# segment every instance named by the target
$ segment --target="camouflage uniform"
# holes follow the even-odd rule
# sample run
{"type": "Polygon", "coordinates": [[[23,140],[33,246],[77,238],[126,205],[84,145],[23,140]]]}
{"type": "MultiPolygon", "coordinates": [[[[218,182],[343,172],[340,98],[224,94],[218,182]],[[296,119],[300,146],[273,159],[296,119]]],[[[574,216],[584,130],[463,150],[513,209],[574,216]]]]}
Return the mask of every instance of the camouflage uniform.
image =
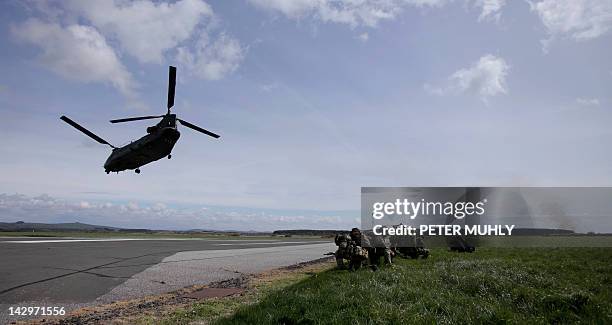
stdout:
{"type": "Polygon", "coordinates": [[[334,240],[338,248],[334,254],[338,268],[343,269],[345,268],[344,259],[348,260],[348,270],[355,270],[360,268],[364,262],[368,261],[368,251],[364,248],[358,245],[359,241],[357,242],[347,235],[336,235],[334,240]]]}
{"type": "Polygon", "coordinates": [[[390,241],[388,237],[380,236],[374,236],[371,232],[362,234],[359,229],[355,228],[350,232],[352,237],[358,238],[359,244],[363,244],[369,248],[367,248],[369,255],[369,263],[374,271],[379,264],[380,257],[384,257],[384,262],[388,265],[392,265],[392,259],[393,253],[391,249],[391,245],[390,241]]]}
{"type": "Polygon", "coordinates": [[[357,245],[354,241],[351,241],[349,247],[349,256],[350,254],[349,263],[349,270],[351,271],[358,270],[363,264],[367,264],[368,258],[368,253],[367,249],[357,245]]]}
{"type": "Polygon", "coordinates": [[[422,237],[418,236],[415,236],[413,245],[397,247],[397,251],[405,258],[409,258],[416,259],[420,257],[423,258],[427,258],[429,255],[429,250],[424,247],[424,243],[422,237]]]}
{"type": "Polygon", "coordinates": [[[351,240],[348,235],[343,235],[337,234],[334,241],[338,248],[334,254],[337,264],[338,268],[343,269],[345,268],[344,259],[350,260],[350,253],[349,251],[350,247],[349,245],[351,240]]]}
{"type": "Polygon", "coordinates": [[[373,270],[376,270],[378,266],[380,257],[384,255],[385,264],[392,265],[392,253],[390,244],[388,238],[384,237],[370,235],[363,233],[357,228],[353,228],[351,231],[351,239],[360,247],[368,253],[366,258],[367,262],[373,270]]]}

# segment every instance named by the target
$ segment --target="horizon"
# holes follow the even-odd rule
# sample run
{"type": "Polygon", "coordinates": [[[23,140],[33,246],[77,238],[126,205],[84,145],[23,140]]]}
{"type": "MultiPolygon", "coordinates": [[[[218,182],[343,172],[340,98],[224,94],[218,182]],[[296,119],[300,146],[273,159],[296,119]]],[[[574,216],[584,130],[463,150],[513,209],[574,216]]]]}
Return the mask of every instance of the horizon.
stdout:
{"type": "Polygon", "coordinates": [[[0,106],[4,154],[0,166],[0,221],[21,219],[54,221],[69,220],[78,214],[84,222],[155,227],[233,227],[252,229],[308,227],[350,228],[359,224],[360,187],[368,186],[612,186],[610,167],[612,76],[612,4],[606,0],[572,1],[450,1],[440,0],[290,1],[248,0],[231,2],[194,0],[125,2],[13,1],[1,2],[2,75],[11,76],[0,82],[0,106]],[[222,136],[218,141],[183,127],[171,160],[164,159],[142,167],[139,176],[131,171],[106,175],[102,166],[110,151],[58,120],[65,115],[117,146],[142,137],[152,120],[110,125],[109,119],[165,113],[168,65],[178,66],[174,114],[222,136]]]}
{"type": "MultiPolygon", "coordinates": [[[[199,228],[191,229],[166,229],[144,228],[127,228],[117,227],[110,225],[103,225],[83,223],[78,221],[69,222],[69,221],[64,222],[52,223],[30,222],[26,220],[20,220],[15,222],[8,222],[0,221],[0,223],[13,224],[31,224],[54,225],[60,225],[65,224],[70,225],[79,224],[89,226],[104,228],[114,228],[108,231],[115,231],[119,230],[124,231],[147,231],[158,232],[162,231],[175,232],[210,232],[229,233],[233,232],[244,233],[259,233],[266,234],[285,231],[343,231],[348,232],[348,229],[313,229],[307,228],[285,229],[275,229],[266,231],[226,229],[203,229],[199,228]]],[[[610,232],[595,232],[593,231],[583,232],[560,228],[538,227],[515,227],[513,231],[528,230],[555,230],[568,231],[574,234],[581,235],[591,234],[604,235],[612,235],[610,232]]],[[[69,232],[72,230],[64,229],[60,229],[61,232],[69,232]]],[[[0,230],[12,232],[14,230],[0,230]]],[[[101,230],[95,230],[94,232],[103,231],[101,230]]],[[[79,231],[78,229],[74,231],[79,231]]]]}

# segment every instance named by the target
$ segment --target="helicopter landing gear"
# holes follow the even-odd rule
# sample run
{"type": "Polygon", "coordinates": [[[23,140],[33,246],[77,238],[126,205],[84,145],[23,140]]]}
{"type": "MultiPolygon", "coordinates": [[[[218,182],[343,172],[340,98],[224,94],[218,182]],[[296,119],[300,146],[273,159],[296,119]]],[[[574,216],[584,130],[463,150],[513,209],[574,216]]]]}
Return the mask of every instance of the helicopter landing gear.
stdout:
{"type": "Polygon", "coordinates": [[[135,173],[140,174],[140,169],[136,168],[138,169],[135,169],[135,173]]]}
{"type": "Polygon", "coordinates": [[[170,154],[166,157],[169,159],[171,159],[172,155],[170,154]]]}

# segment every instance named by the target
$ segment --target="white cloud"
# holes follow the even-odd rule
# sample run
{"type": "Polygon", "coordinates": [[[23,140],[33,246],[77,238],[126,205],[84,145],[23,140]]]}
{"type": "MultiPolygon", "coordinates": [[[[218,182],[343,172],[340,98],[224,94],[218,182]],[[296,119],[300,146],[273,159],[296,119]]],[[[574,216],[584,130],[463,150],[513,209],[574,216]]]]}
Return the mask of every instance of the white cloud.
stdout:
{"type": "Polygon", "coordinates": [[[586,106],[599,106],[600,104],[600,103],[599,99],[595,98],[577,98],[576,101],[579,105],[586,106]]]}
{"type": "Polygon", "coordinates": [[[403,2],[413,5],[417,7],[440,7],[453,0],[403,0],[403,2]]]}
{"type": "Polygon", "coordinates": [[[247,0],[257,6],[264,9],[273,10],[279,11],[287,16],[294,18],[297,18],[317,9],[319,6],[323,6],[325,3],[325,1],[301,0],[247,0]]]}
{"type": "MultiPolygon", "coordinates": [[[[441,7],[455,0],[247,0],[258,7],[267,10],[279,12],[292,19],[300,19],[308,17],[325,22],[340,23],[347,24],[353,27],[359,26],[376,27],[380,21],[394,19],[401,11],[410,6],[419,8],[432,7],[441,7]]],[[[479,20],[483,20],[491,18],[498,20],[501,9],[505,4],[505,0],[466,0],[467,3],[473,2],[474,6],[481,9],[479,20]]]]}
{"type": "Polygon", "coordinates": [[[219,31],[214,39],[211,35],[216,30],[218,21],[209,5],[204,0],[181,0],[174,2],[156,2],[148,0],[126,1],[116,0],[86,1],[69,0],[60,2],[33,2],[32,9],[42,15],[40,19],[31,18],[24,22],[13,26],[12,31],[18,40],[40,47],[43,52],[39,59],[45,67],[66,78],[83,82],[103,82],[111,84],[126,97],[130,106],[142,109],[146,108],[136,91],[137,85],[132,75],[122,63],[120,54],[126,54],[135,58],[138,62],[162,64],[167,57],[177,55],[179,62],[188,65],[186,68],[195,70],[196,76],[212,80],[220,79],[237,69],[246,52],[237,40],[219,31]]]}
{"type": "Polygon", "coordinates": [[[474,0],[474,6],[481,8],[481,13],[479,17],[479,21],[491,19],[499,22],[501,15],[501,10],[505,5],[506,0],[474,0]]]}
{"type": "Polygon", "coordinates": [[[157,202],[152,206],[152,210],[155,211],[162,211],[167,209],[167,205],[163,203],[159,202],[157,202]]]}
{"type": "Polygon", "coordinates": [[[196,41],[193,49],[183,47],[177,48],[177,61],[198,76],[205,79],[214,80],[220,79],[226,75],[235,71],[242,61],[247,50],[235,39],[222,33],[212,43],[207,34],[202,34],[200,38],[196,41]]]}
{"type": "Polygon", "coordinates": [[[18,40],[38,46],[43,50],[38,59],[45,67],[66,78],[84,82],[103,82],[111,84],[123,94],[129,97],[134,97],[134,90],[136,85],[131,75],[126,69],[113,49],[102,35],[94,28],[82,25],[71,25],[64,27],[56,23],[47,23],[37,19],[30,19],[22,23],[12,26],[11,32],[18,40]]]}
{"type": "Polygon", "coordinates": [[[210,6],[202,0],[183,0],[172,3],[157,3],[147,0],[140,0],[135,2],[103,1],[91,3],[80,1],[71,1],[69,7],[84,17],[105,34],[118,40],[122,49],[144,63],[161,63],[169,51],[176,50],[176,58],[179,64],[192,71],[195,76],[210,80],[218,80],[235,71],[241,63],[246,51],[237,39],[233,38],[222,32],[213,37],[212,33],[216,18],[210,6]]]}
{"type": "Polygon", "coordinates": [[[599,37],[609,31],[612,27],[612,1],[608,0],[544,0],[530,4],[531,10],[536,12],[544,25],[551,39],[543,41],[545,48],[552,38],[559,37],[568,37],[577,41],[587,40],[599,37]]]}
{"type": "Polygon", "coordinates": [[[369,39],[369,34],[366,32],[363,33],[358,36],[358,39],[362,41],[363,42],[367,42],[369,39]]]}
{"type": "Polygon", "coordinates": [[[507,93],[507,89],[506,78],[510,68],[506,61],[502,58],[487,54],[482,57],[468,68],[458,70],[448,77],[447,85],[443,87],[433,87],[427,84],[425,85],[425,89],[432,94],[443,95],[454,93],[476,93],[482,100],[486,101],[489,97],[507,93]]]}
{"type": "Polygon", "coordinates": [[[90,22],[104,34],[117,39],[120,43],[122,49],[143,63],[161,63],[165,52],[176,47],[182,42],[188,40],[196,30],[197,26],[213,17],[213,11],[206,2],[199,0],[183,0],[172,3],[156,3],[146,0],[140,0],[131,2],[111,1],[71,1],[65,3],[68,9],[76,12],[90,22]]]}
{"type": "Polygon", "coordinates": [[[248,0],[258,7],[266,9],[280,12],[288,17],[296,19],[311,16],[324,22],[343,23],[354,27],[360,25],[374,27],[381,20],[393,18],[400,8],[397,1],[393,0],[343,0],[339,1],[327,0],[248,0]]]}
{"type": "Polygon", "coordinates": [[[229,211],[195,206],[190,208],[171,208],[160,202],[152,204],[140,204],[133,202],[125,204],[112,204],[107,202],[73,201],[55,198],[47,195],[43,195],[34,197],[18,194],[9,195],[0,193],[0,222],[15,222],[20,220],[28,222],[45,222],[52,223],[76,221],[89,224],[129,228],[168,229],[184,229],[248,230],[269,231],[280,229],[346,229],[353,226],[352,219],[327,213],[317,213],[305,214],[301,212],[293,214],[289,212],[275,213],[252,209],[236,211],[229,211]]]}

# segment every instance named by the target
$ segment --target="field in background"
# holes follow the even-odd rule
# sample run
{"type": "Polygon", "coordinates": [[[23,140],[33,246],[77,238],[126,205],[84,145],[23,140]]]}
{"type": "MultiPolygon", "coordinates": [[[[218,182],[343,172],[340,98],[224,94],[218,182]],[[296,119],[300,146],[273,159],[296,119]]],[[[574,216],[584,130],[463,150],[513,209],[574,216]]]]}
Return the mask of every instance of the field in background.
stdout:
{"type": "MultiPolygon", "coordinates": [[[[0,231],[0,237],[59,237],[82,238],[157,238],[180,238],[224,239],[279,240],[286,238],[305,240],[326,238],[331,240],[330,236],[306,235],[275,235],[268,233],[262,233],[254,234],[250,233],[214,232],[184,232],[162,231],[132,232],[126,231],[10,231],[0,231]]],[[[574,234],[570,235],[545,235],[529,236],[525,235],[517,236],[481,236],[475,242],[478,247],[594,247],[612,247],[612,235],[593,235],[574,234]]],[[[425,243],[427,247],[447,247],[447,240],[443,237],[425,237],[425,243]]]]}
{"type": "Polygon", "coordinates": [[[484,237],[478,241],[478,246],[491,247],[548,247],[552,248],[557,247],[605,247],[612,248],[612,235],[593,235],[575,234],[573,235],[559,235],[537,236],[492,236],[484,237]]]}
{"type": "MultiPolygon", "coordinates": [[[[284,236],[262,235],[237,234],[227,233],[196,233],[162,232],[106,232],[68,231],[46,231],[28,232],[24,231],[12,232],[4,232],[0,231],[0,237],[60,237],[83,238],[170,238],[195,238],[218,239],[248,239],[252,240],[263,239],[274,239],[279,240],[285,238],[284,236]]],[[[309,239],[320,239],[320,237],[310,236],[293,236],[290,238],[309,239]]]]}
{"type": "MultiPolygon", "coordinates": [[[[502,236],[479,236],[474,239],[467,239],[478,247],[547,247],[551,248],[558,247],[612,247],[612,235],[607,234],[597,235],[575,234],[569,235],[524,235],[502,236]]],[[[426,247],[448,247],[446,237],[439,236],[424,237],[426,247]]]]}
{"type": "Polygon", "coordinates": [[[140,319],[144,323],[162,321],[166,323],[200,321],[222,324],[248,323],[269,324],[299,324],[329,323],[354,324],[377,323],[442,323],[453,324],[510,322],[515,323],[612,323],[612,248],[480,248],[474,253],[452,253],[442,249],[433,249],[431,258],[424,260],[396,260],[396,267],[384,267],[376,272],[363,269],[354,273],[333,269],[331,263],[321,272],[301,274],[264,286],[259,290],[241,297],[208,300],[174,312],[163,319],[140,319]]]}

